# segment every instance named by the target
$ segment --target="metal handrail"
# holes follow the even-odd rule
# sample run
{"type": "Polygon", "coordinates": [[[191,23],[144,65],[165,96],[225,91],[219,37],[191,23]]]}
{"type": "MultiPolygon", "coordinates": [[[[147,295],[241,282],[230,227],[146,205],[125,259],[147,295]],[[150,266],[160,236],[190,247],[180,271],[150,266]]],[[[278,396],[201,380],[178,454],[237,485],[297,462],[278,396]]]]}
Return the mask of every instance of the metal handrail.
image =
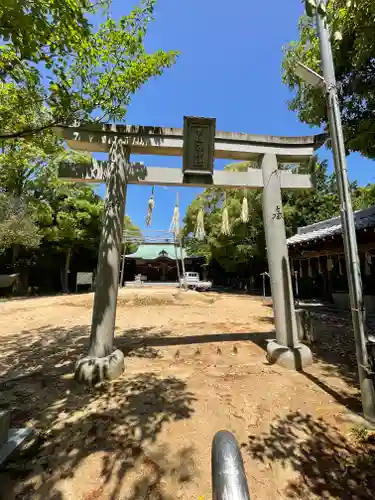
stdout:
{"type": "Polygon", "coordinates": [[[213,437],[211,461],[212,473],[212,500],[250,500],[250,496],[241,453],[236,440],[233,434],[227,431],[220,431],[213,437]]]}

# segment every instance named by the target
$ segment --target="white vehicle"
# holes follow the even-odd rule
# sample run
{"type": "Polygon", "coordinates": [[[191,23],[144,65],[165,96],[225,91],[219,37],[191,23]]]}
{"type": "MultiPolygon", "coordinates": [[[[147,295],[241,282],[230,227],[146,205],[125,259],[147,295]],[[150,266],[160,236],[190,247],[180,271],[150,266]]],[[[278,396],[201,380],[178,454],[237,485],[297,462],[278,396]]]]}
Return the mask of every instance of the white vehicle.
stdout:
{"type": "Polygon", "coordinates": [[[205,291],[211,288],[212,286],[212,282],[208,281],[200,281],[200,278],[199,273],[195,272],[186,272],[184,276],[180,279],[180,284],[182,287],[186,286],[186,288],[201,291],[205,291]]]}

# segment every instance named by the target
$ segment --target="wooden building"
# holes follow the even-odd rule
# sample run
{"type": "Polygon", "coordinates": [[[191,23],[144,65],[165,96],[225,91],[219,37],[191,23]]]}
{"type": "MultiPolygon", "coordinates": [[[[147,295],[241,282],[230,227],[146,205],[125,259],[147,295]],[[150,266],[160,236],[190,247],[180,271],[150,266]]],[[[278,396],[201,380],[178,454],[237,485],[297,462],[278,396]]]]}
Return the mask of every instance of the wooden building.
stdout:
{"type": "Polygon", "coordinates": [[[201,258],[192,257],[187,255],[185,249],[182,249],[182,255],[179,247],[170,242],[161,244],[149,243],[139,245],[136,253],[126,255],[125,280],[134,280],[134,277],[139,274],[145,277],[147,281],[156,282],[178,282],[177,262],[181,273],[182,266],[181,263],[181,256],[184,261],[186,271],[200,271],[201,263],[201,258]]]}
{"type": "MultiPolygon", "coordinates": [[[[287,241],[295,295],[300,298],[314,298],[332,301],[342,308],[347,308],[349,303],[348,290],[342,233],[341,218],[336,217],[307,226],[298,228],[297,234],[291,237],[287,241]]],[[[361,272],[366,309],[370,312],[375,311],[375,285],[374,278],[375,270],[374,266],[375,260],[375,206],[355,212],[355,219],[356,231],[361,267],[361,272]]]]}

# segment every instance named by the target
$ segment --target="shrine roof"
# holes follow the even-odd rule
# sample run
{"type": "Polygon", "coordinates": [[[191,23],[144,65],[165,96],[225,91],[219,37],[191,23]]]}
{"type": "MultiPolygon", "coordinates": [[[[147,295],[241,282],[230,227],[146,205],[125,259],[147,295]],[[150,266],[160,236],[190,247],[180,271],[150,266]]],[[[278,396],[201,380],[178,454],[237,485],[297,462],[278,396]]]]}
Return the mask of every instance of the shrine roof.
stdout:
{"type": "MultiPolygon", "coordinates": [[[[135,253],[126,255],[127,258],[149,260],[154,260],[162,257],[168,259],[175,260],[175,251],[174,244],[168,243],[163,244],[150,244],[140,245],[135,253]]],[[[187,255],[185,249],[183,249],[183,258],[186,259],[187,255]]],[[[177,247],[177,253],[179,259],[180,257],[180,251],[177,247]]]]}
{"type": "MultiPolygon", "coordinates": [[[[287,239],[287,244],[293,246],[291,245],[302,243],[309,241],[324,239],[325,237],[337,235],[342,233],[341,219],[339,215],[338,217],[324,220],[310,225],[298,228],[297,232],[298,233],[287,239]]],[[[354,212],[356,230],[359,230],[367,228],[375,228],[375,205],[368,208],[354,212]]]]}

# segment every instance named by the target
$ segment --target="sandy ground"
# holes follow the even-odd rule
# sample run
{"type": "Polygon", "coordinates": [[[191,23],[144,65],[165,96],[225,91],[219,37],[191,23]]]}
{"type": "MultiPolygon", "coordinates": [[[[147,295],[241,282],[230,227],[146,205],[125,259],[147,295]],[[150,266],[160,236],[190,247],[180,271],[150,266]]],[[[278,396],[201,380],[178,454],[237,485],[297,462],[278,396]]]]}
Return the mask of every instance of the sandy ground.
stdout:
{"type": "Polygon", "coordinates": [[[358,409],[358,392],[355,377],[346,365],[343,357],[333,360],[331,351],[325,360],[323,347],[316,350],[316,363],[303,373],[289,372],[266,362],[264,348],[266,339],[273,337],[272,308],[260,298],[238,295],[157,290],[125,290],[120,293],[116,326],[116,345],[126,352],[126,370],[121,378],[92,389],[81,387],[72,378],[74,363],[87,349],[93,295],[84,295],[9,301],[0,303],[0,408],[12,408],[13,425],[29,425],[38,431],[37,438],[17,457],[10,462],[0,476],[0,498],[6,500],[18,499],[85,500],[174,500],[211,499],[210,455],[212,438],[218,430],[225,429],[234,433],[241,447],[252,499],[371,498],[372,479],[366,471],[370,467],[362,446],[350,433],[351,427],[342,417],[348,408],[358,409]]]}

